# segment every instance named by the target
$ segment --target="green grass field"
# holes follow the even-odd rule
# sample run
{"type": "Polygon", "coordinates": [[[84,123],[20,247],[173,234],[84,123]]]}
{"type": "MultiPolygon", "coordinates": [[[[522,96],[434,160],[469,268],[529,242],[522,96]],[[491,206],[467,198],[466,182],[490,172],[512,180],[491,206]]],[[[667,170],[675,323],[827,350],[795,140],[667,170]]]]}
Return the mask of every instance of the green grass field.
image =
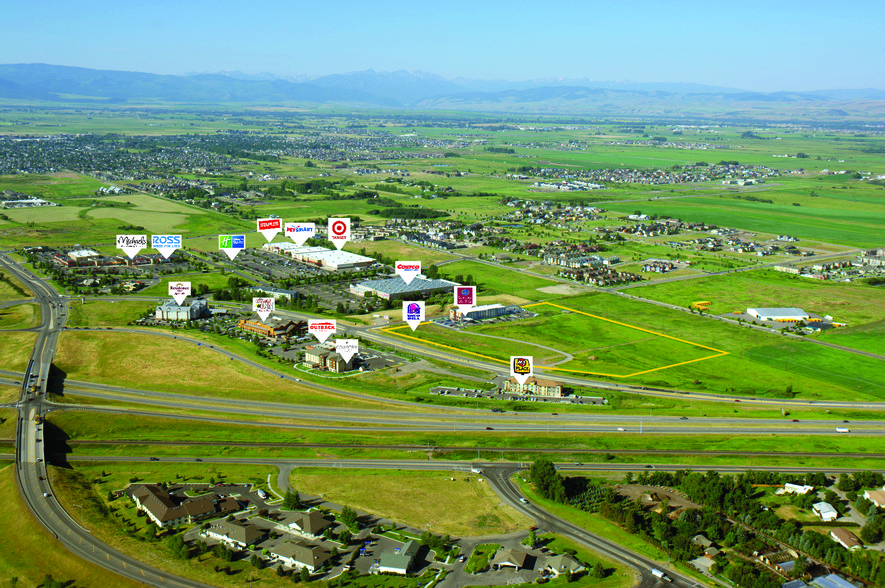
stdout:
{"type": "Polygon", "coordinates": [[[879,320],[874,322],[852,327],[853,326],[827,331],[818,336],[820,340],[838,345],[845,346],[885,356],[885,320],[879,320]]]}
{"type": "Polygon", "coordinates": [[[302,467],[292,471],[289,479],[291,486],[301,492],[322,496],[328,500],[372,513],[420,529],[432,529],[434,533],[458,536],[472,536],[505,533],[529,527],[532,522],[511,507],[502,504],[499,497],[483,482],[478,481],[476,476],[440,471],[408,471],[306,468],[302,467]]]}
{"type": "Polygon", "coordinates": [[[0,469],[0,490],[8,503],[0,515],[0,524],[5,532],[0,535],[0,576],[8,586],[40,586],[47,574],[51,574],[55,580],[84,587],[104,587],[111,583],[115,586],[132,587],[141,585],[73,556],[34,519],[16,487],[13,465],[0,469]],[[14,584],[11,578],[17,578],[14,584]]]}
{"type": "Polygon", "coordinates": [[[720,350],[698,346],[691,342],[608,318],[574,310],[562,305],[540,303],[524,307],[538,313],[539,317],[511,323],[486,325],[458,331],[432,325],[424,325],[410,335],[404,327],[395,327],[385,331],[413,339],[428,341],[457,350],[507,362],[512,355],[534,355],[536,368],[548,364],[548,372],[581,373],[612,377],[628,377],[723,355],[720,350]],[[575,359],[569,360],[567,354],[573,355],[575,359]],[[557,353],[552,348],[563,352],[557,353]]]}
{"type": "Polygon", "coordinates": [[[780,368],[787,372],[800,374],[834,383],[854,390],[858,398],[881,399],[885,398],[885,385],[882,381],[883,360],[857,355],[851,355],[850,369],[846,369],[846,352],[806,342],[796,341],[758,347],[746,350],[745,355],[757,362],[780,368]]]}
{"type": "Polygon", "coordinates": [[[0,308],[0,329],[17,329],[34,327],[39,325],[41,321],[41,306],[34,304],[22,304],[16,306],[0,308]]]}
{"type": "Polygon", "coordinates": [[[168,284],[174,282],[190,282],[193,293],[199,284],[206,284],[210,291],[216,291],[219,289],[229,288],[228,281],[231,275],[223,275],[219,272],[213,271],[205,274],[201,273],[185,273],[162,276],[158,285],[152,286],[143,290],[138,292],[138,296],[156,296],[159,298],[169,298],[168,291],[168,284]]]}
{"type": "Polygon", "coordinates": [[[480,287],[479,296],[499,294],[508,294],[533,301],[556,298],[560,296],[554,292],[543,292],[539,289],[559,286],[558,282],[537,277],[521,274],[503,267],[485,264],[472,261],[461,261],[440,266],[440,274],[448,279],[453,279],[458,275],[468,276],[472,275],[480,287]]]}
{"type": "Polygon", "coordinates": [[[72,300],[69,305],[67,326],[113,326],[125,325],[144,316],[145,311],[152,310],[156,307],[148,301],[126,301],[90,300],[83,302],[72,300]]]}
{"type": "Polygon", "coordinates": [[[768,269],[764,269],[661,284],[654,284],[632,289],[631,293],[642,297],[669,303],[686,308],[694,302],[701,300],[712,302],[709,312],[713,314],[722,314],[754,308],[799,307],[808,312],[833,316],[835,321],[848,323],[850,327],[885,319],[885,289],[858,283],[813,280],[768,269]]]}

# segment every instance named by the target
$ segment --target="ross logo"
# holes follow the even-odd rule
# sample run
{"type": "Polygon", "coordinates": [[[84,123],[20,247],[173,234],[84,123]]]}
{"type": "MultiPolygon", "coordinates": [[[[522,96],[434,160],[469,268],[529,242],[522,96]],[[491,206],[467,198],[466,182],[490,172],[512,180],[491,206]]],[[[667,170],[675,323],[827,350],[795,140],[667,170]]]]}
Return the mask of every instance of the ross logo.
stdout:
{"type": "Polygon", "coordinates": [[[151,242],[151,247],[156,249],[169,248],[179,248],[182,243],[181,235],[152,235],[151,242]]]}

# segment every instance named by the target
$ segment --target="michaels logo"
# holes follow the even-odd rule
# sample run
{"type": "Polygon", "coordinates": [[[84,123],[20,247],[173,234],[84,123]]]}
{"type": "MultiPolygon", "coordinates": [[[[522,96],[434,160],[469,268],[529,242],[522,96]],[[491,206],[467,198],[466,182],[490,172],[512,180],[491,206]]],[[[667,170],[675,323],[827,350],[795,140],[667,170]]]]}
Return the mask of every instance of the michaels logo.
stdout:
{"type": "Polygon", "coordinates": [[[139,247],[143,248],[147,247],[147,239],[146,235],[117,235],[116,242],[117,248],[122,248],[139,247]]]}
{"type": "Polygon", "coordinates": [[[408,304],[406,312],[406,321],[421,320],[421,306],[415,302],[408,304]]]}

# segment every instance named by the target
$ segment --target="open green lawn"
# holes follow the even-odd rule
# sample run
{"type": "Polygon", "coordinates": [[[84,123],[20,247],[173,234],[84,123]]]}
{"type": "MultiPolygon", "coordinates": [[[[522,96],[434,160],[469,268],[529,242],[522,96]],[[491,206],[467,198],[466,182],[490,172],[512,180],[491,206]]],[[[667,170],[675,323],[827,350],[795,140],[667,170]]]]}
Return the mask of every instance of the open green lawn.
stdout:
{"type": "Polygon", "coordinates": [[[623,377],[635,374],[665,369],[669,366],[723,355],[719,350],[699,346],[669,335],[630,325],[619,320],[578,312],[561,305],[541,303],[525,306],[529,310],[538,313],[537,317],[520,321],[472,327],[458,331],[434,325],[423,325],[413,333],[401,327],[395,327],[385,332],[431,342],[451,348],[507,362],[512,355],[534,355],[536,366],[549,365],[550,371],[563,372],[575,371],[615,377],[623,377]],[[571,354],[575,359],[567,361],[567,354],[571,354]]]}
{"type": "Polygon", "coordinates": [[[152,310],[156,307],[148,301],[121,301],[99,300],[87,300],[83,302],[75,299],[68,303],[69,311],[67,326],[116,326],[124,325],[143,317],[146,311],[152,310]]]}
{"type": "Polygon", "coordinates": [[[500,266],[488,265],[472,261],[460,261],[440,266],[440,275],[448,279],[454,279],[457,275],[472,276],[479,285],[479,296],[498,294],[509,294],[531,300],[541,300],[559,297],[555,292],[543,292],[542,288],[557,287],[559,283],[551,280],[523,274],[500,266]]]}
{"type": "Polygon", "coordinates": [[[34,327],[39,325],[41,321],[41,307],[36,304],[22,304],[20,305],[0,308],[0,329],[17,329],[34,327]]]}
{"type": "Polygon", "coordinates": [[[791,373],[801,374],[842,385],[853,390],[858,398],[870,400],[885,398],[885,384],[882,380],[883,366],[882,360],[854,354],[850,355],[846,352],[802,341],[791,341],[751,348],[745,351],[745,355],[755,361],[771,366],[775,366],[791,373]]]}
{"type": "Polygon", "coordinates": [[[813,280],[768,269],[764,269],[660,284],[653,284],[630,290],[631,294],[684,307],[701,300],[712,302],[709,312],[713,314],[723,314],[738,311],[745,312],[747,308],[799,307],[807,312],[833,316],[835,321],[847,323],[852,326],[885,319],[885,288],[871,286],[860,283],[848,283],[813,280]]]}
{"type": "Polygon", "coordinates": [[[36,333],[28,332],[7,332],[0,335],[0,366],[4,369],[18,371],[24,371],[27,366],[37,335],[36,333]]]}
{"type": "Polygon", "coordinates": [[[66,374],[68,378],[128,387],[226,397],[271,399],[277,401],[285,399],[303,403],[335,403],[335,396],[306,389],[296,383],[287,382],[219,354],[205,346],[198,346],[193,343],[140,334],[127,334],[109,331],[66,331],[60,336],[58,350],[54,364],[66,374]],[[182,374],[183,378],[170,379],[169,374],[182,374]]]}
{"type": "Polygon", "coordinates": [[[434,533],[462,536],[490,535],[528,528],[532,522],[512,508],[502,504],[499,497],[477,475],[437,471],[352,470],[313,468],[299,468],[291,472],[290,484],[300,492],[316,495],[322,495],[325,499],[379,515],[419,529],[431,529],[434,533]]]}
{"type": "Polygon", "coordinates": [[[422,262],[422,272],[431,265],[439,262],[457,258],[446,252],[410,244],[397,240],[383,240],[385,241],[349,243],[344,247],[345,251],[360,253],[363,249],[368,254],[379,254],[392,258],[396,261],[412,261],[416,260],[422,262]]]}
{"type": "Polygon", "coordinates": [[[870,323],[825,331],[819,336],[820,340],[838,345],[845,346],[885,356],[885,320],[879,320],[870,323]]]}
{"type": "Polygon", "coordinates": [[[0,272],[0,297],[0,301],[5,300],[16,300],[33,296],[32,292],[19,280],[13,276],[9,275],[5,272],[0,272]]]}
{"type": "Polygon", "coordinates": [[[773,204],[735,199],[732,195],[697,197],[681,199],[607,204],[607,208],[624,213],[640,210],[644,213],[737,228],[771,234],[790,234],[800,238],[857,247],[875,247],[881,244],[881,228],[885,223],[885,188],[857,183],[854,187],[858,197],[868,202],[848,200],[853,194],[846,193],[835,196],[828,194],[810,197],[810,192],[778,194],[778,190],[768,189],[752,193],[755,197],[774,200],[773,204]]]}
{"type": "Polygon", "coordinates": [[[159,298],[169,298],[168,291],[168,284],[174,282],[190,282],[192,291],[195,292],[199,284],[206,284],[210,291],[215,291],[222,289],[229,288],[228,280],[232,277],[229,275],[224,275],[219,272],[214,271],[207,273],[187,273],[166,275],[160,278],[160,283],[138,292],[137,295],[142,296],[156,296],[159,298]]]}

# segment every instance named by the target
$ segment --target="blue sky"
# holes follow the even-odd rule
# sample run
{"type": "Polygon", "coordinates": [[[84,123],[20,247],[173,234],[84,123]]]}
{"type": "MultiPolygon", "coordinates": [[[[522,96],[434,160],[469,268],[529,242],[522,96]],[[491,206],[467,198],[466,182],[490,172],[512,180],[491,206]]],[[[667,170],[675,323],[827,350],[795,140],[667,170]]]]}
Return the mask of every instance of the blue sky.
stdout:
{"type": "Polygon", "coordinates": [[[292,76],[343,73],[368,69],[379,71],[418,70],[453,78],[520,80],[560,77],[643,82],[693,82],[761,91],[885,87],[885,1],[879,0],[742,2],[642,0],[461,1],[343,0],[330,3],[266,0],[251,3],[225,0],[67,1],[6,2],[0,27],[0,63],[39,63],[169,74],[231,70],[292,76]]]}

